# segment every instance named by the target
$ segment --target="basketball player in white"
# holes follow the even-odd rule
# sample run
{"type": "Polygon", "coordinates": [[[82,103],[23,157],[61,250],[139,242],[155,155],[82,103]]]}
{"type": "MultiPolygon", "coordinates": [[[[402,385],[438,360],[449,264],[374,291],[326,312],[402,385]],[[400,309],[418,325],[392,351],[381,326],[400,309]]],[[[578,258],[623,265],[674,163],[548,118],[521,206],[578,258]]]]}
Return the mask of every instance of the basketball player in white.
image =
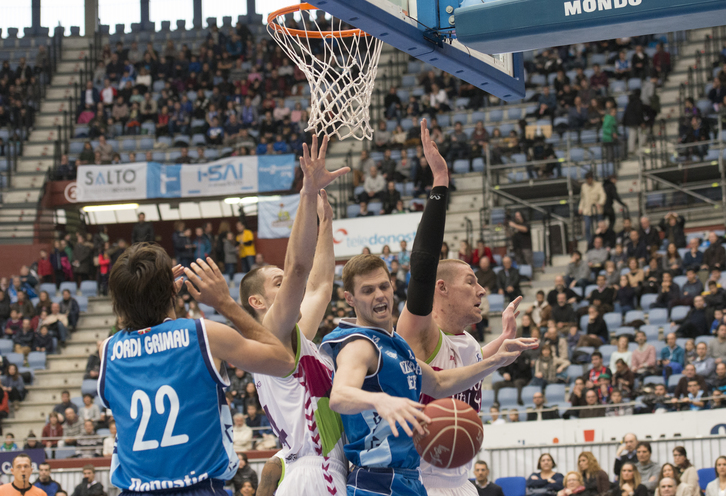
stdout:
{"type": "MultiPolygon", "coordinates": [[[[411,272],[408,299],[399,319],[397,331],[412,348],[417,358],[426,362],[435,370],[445,370],[474,364],[495,354],[505,340],[516,338],[516,326],[506,326],[501,335],[495,340],[483,347],[464,329],[481,321],[480,304],[487,291],[479,285],[471,267],[461,260],[438,260],[445,227],[446,203],[445,198],[430,198],[426,205],[419,230],[427,233],[423,243],[417,241],[412,248],[410,268],[411,272]]],[[[421,468],[423,483],[430,496],[477,496],[476,488],[468,481],[472,463],[454,469],[443,469],[435,467],[421,460],[421,468]]],[[[426,155],[434,176],[434,184],[448,184],[448,169],[445,161],[438,152],[426,155]]],[[[478,412],[481,408],[481,382],[470,389],[452,397],[468,404],[478,412]]],[[[434,399],[423,395],[420,402],[426,404],[434,399]]],[[[514,301],[516,306],[521,301],[521,297],[514,301]]]]}
{"type": "Polygon", "coordinates": [[[275,266],[265,266],[249,272],[240,283],[240,299],[243,306],[263,324],[276,326],[274,334],[296,359],[295,368],[288,376],[281,378],[258,374],[254,375],[260,402],[282,444],[284,455],[284,476],[276,492],[276,496],[299,495],[345,495],[348,464],[343,451],[343,432],[339,416],[328,407],[330,389],[332,385],[332,364],[321,356],[312,341],[324,316],[332,294],[335,264],[332,228],[332,211],[323,188],[348,171],[348,167],[332,172],[325,170],[325,160],[328,138],[324,138],[318,151],[318,137],[314,137],[311,149],[306,146],[300,162],[304,176],[299,205],[286,252],[285,271],[275,266]]]}

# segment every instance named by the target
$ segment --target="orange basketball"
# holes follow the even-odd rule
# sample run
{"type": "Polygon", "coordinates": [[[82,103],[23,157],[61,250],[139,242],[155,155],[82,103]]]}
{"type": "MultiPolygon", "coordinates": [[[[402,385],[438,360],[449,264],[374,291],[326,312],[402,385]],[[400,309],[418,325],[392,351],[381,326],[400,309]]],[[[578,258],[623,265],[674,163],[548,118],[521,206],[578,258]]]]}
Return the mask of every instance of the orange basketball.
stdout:
{"type": "Polygon", "coordinates": [[[423,411],[433,421],[424,427],[426,434],[422,435],[415,431],[413,439],[417,451],[423,460],[439,468],[453,468],[461,466],[472,460],[480,450],[483,439],[483,424],[474,409],[462,401],[449,398],[434,401],[426,406],[423,411]]]}

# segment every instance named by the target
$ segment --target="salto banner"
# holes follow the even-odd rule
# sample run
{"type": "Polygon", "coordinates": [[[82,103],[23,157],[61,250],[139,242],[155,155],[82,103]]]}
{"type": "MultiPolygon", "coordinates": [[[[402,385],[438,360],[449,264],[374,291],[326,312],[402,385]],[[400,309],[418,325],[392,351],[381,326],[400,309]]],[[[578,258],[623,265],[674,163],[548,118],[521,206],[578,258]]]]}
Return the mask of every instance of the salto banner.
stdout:
{"type": "Polygon", "coordinates": [[[164,164],[153,162],[144,162],[110,165],[86,165],[78,167],[77,182],[77,202],[106,201],[118,201],[159,198],[181,198],[247,194],[289,190],[292,185],[296,165],[294,155],[283,155],[231,157],[203,164],[164,164]]]}
{"type": "Polygon", "coordinates": [[[414,239],[423,212],[414,213],[363,217],[335,220],[333,222],[333,233],[335,257],[350,257],[360,254],[365,247],[369,248],[372,254],[380,254],[384,245],[388,245],[394,254],[400,250],[399,244],[401,240],[407,241],[410,249],[414,239]]]}

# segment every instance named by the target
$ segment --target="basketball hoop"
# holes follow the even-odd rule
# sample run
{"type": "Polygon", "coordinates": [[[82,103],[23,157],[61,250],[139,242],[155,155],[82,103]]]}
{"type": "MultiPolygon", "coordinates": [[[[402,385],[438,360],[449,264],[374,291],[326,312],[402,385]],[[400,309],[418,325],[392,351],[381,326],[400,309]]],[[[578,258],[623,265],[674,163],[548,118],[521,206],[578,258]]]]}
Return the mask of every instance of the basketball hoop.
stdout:
{"type": "Polygon", "coordinates": [[[351,137],[359,140],[372,139],[373,131],[370,125],[369,108],[383,42],[358,29],[343,29],[343,21],[333,18],[330,22],[330,29],[320,26],[315,15],[304,13],[319,10],[308,3],[301,3],[272,12],[268,17],[268,32],[305,75],[309,84],[311,97],[307,130],[319,134],[336,136],[341,140],[351,137]],[[301,12],[303,29],[297,29],[286,25],[294,12],[301,12]]]}

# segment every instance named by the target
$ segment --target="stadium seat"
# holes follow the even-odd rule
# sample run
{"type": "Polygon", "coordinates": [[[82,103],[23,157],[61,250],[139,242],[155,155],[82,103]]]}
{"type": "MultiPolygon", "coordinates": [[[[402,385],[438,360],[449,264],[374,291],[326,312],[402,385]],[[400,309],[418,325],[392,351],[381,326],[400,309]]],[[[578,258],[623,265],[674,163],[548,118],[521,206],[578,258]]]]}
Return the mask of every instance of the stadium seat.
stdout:
{"type": "Polygon", "coordinates": [[[707,336],[703,335],[705,336],[698,336],[695,341],[696,345],[702,342],[706,343],[708,346],[715,338],[715,336],[707,336]]]}
{"type": "Polygon", "coordinates": [[[501,409],[516,408],[518,405],[518,398],[517,400],[518,393],[516,388],[512,387],[507,387],[499,389],[497,398],[501,409]]]}
{"type": "Polygon", "coordinates": [[[542,251],[534,251],[533,254],[533,264],[535,268],[540,268],[544,267],[545,263],[545,253],[542,251]]]}
{"type": "Polygon", "coordinates": [[[472,160],[472,170],[475,172],[483,172],[485,169],[485,163],[483,158],[481,157],[477,157],[472,160]]]}
{"type": "Polygon", "coordinates": [[[670,320],[673,321],[681,320],[685,318],[690,310],[689,306],[678,305],[680,306],[675,306],[671,309],[671,313],[670,320]]]}
{"type": "Polygon", "coordinates": [[[622,322],[622,314],[614,312],[610,312],[603,315],[603,318],[607,326],[608,331],[612,332],[616,329],[621,326],[622,322]]]}
{"type": "Polygon", "coordinates": [[[35,351],[29,353],[28,357],[28,361],[29,367],[33,370],[42,369],[46,369],[46,352],[41,352],[35,351]]]}
{"type": "Polygon", "coordinates": [[[634,327],[626,326],[622,326],[617,328],[614,332],[616,336],[625,335],[630,335],[628,336],[634,337],[635,332],[635,328],[634,327]]]}
{"type": "Polygon", "coordinates": [[[585,286],[584,295],[585,298],[589,298],[590,294],[596,289],[597,289],[597,285],[593,284],[585,286]]]}
{"type": "Polygon", "coordinates": [[[546,387],[544,392],[546,400],[549,404],[556,403],[561,403],[565,402],[565,384],[548,384],[546,387]]]}
{"type": "Polygon", "coordinates": [[[568,382],[571,383],[578,377],[582,376],[585,372],[582,365],[570,365],[567,370],[568,382]]]}
{"type": "Polygon", "coordinates": [[[14,347],[12,340],[6,339],[0,339],[0,355],[5,356],[6,356],[10,353],[11,353],[14,347]]]}
{"type": "Polygon", "coordinates": [[[74,404],[80,409],[84,408],[84,405],[82,396],[71,397],[71,402],[74,404]]]}
{"type": "Polygon", "coordinates": [[[96,435],[99,436],[107,437],[110,436],[110,430],[106,428],[101,428],[96,431],[96,435]]]}
{"type": "Polygon", "coordinates": [[[234,286],[230,288],[230,295],[236,302],[237,300],[238,302],[240,293],[239,286],[234,286]]]}
{"type": "Polygon", "coordinates": [[[668,310],[661,308],[654,308],[650,310],[648,316],[649,324],[655,326],[661,327],[667,325],[669,321],[668,316],[668,310]]]}
{"type": "Polygon", "coordinates": [[[75,448],[56,448],[55,451],[55,459],[63,459],[70,458],[75,456],[76,452],[75,448]]]}
{"type": "MultiPolygon", "coordinates": [[[[673,278],[673,282],[676,283],[682,290],[684,283],[685,285],[688,281],[687,276],[677,276],[673,278]]],[[[688,251],[688,248],[683,249],[687,251],[688,251]]]]}
{"type": "Polygon", "coordinates": [[[491,312],[502,312],[504,309],[504,296],[499,294],[488,294],[487,297],[489,304],[491,312]]]}
{"type": "Polygon", "coordinates": [[[79,306],[80,313],[81,312],[87,312],[88,308],[88,297],[86,296],[80,295],[82,296],[75,296],[75,298],[79,306]]]}
{"type": "Polygon", "coordinates": [[[41,292],[46,291],[49,295],[50,296],[54,296],[56,293],[56,285],[53,283],[42,283],[39,288],[41,292]]]}
{"type": "Polygon", "coordinates": [[[650,309],[650,305],[656,301],[657,299],[657,294],[648,293],[641,295],[640,303],[640,307],[644,310],[642,311],[647,311],[650,309]]]}
{"type": "Polygon", "coordinates": [[[453,172],[459,174],[467,173],[470,172],[470,165],[469,160],[465,159],[459,159],[454,161],[453,166],[453,172]]]}
{"type": "Polygon", "coordinates": [[[589,320],[589,315],[585,314],[585,315],[580,316],[579,327],[583,331],[587,329],[587,327],[589,320]]]}
{"type": "Polygon", "coordinates": [[[715,470],[712,466],[707,468],[697,469],[698,476],[700,489],[705,492],[707,486],[711,481],[715,480],[716,476],[715,470]]]}
{"type": "Polygon", "coordinates": [[[643,384],[656,384],[654,385],[660,384],[664,384],[665,386],[665,381],[663,377],[663,376],[656,375],[652,375],[643,378],[643,384]]]}
{"type": "Polygon", "coordinates": [[[598,350],[603,356],[603,361],[606,366],[609,366],[610,358],[613,353],[617,351],[617,346],[611,345],[602,345],[598,350]]]}
{"type": "Polygon", "coordinates": [[[97,281],[93,280],[94,281],[90,280],[86,281],[82,281],[80,287],[81,295],[88,297],[96,296],[98,292],[98,288],[97,281]]]}
{"type": "Polygon", "coordinates": [[[625,314],[624,323],[628,324],[636,320],[640,320],[644,321],[645,319],[645,315],[643,311],[636,310],[633,310],[629,311],[625,314]]]}
{"type": "Polygon", "coordinates": [[[526,492],[526,481],[524,477],[503,477],[496,479],[495,483],[501,487],[503,492],[504,496],[525,496],[526,492]]]}
{"type": "Polygon", "coordinates": [[[527,279],[531,281],[533,277],[533,273],[532,266],[530,265],[524,264],[519,266],[519,270],[520,276],[527,279]]]}
{"type": "Polygon", "coordinates": [[[659,336],[659,330],[658,326],[651,325],[640,326],[639,330],[644,332],[648,341],[653,340],[657,340],[659,336]]]}
{"type": "Polygon", "coordinates": [[[97,394],[97,379],[84,379],[81,386],[81,391],[82,395],[91,394],[94,398],[97,394]]]}
{"type": "Polygon", "coordinates": [[[199,302],[198,307],[199,305],[199,310],[203,312],[205,316],[205,317],[210,316],[216,313],[216,310],[212,307],[208,305],[199,302]]]}
{"type": "Polygon", "coordinates": [[[525,405],[529,405],[533,403],[533,397],[535,393],[542,392],[542,388],[539,386],[525,386],[522,390],[521,397],[522,401],[525,405]]]}
{"type": "Polygon", "coordinates": [[[669,391],[673,391],[677,385],[680,380],[683,376],[682,374],[673,374],[668,378],[668,382],[667,384],[669,391]]]}
{"type": "Polygon", "coordinates": [[[5,356],[10,364],[14,364],[18,367],[22,367],[24,363],[24,355],[21,353],[8,352],[5,356]]]}
{"type": "Polygon", "coordinates": [[[66,289],[70,291],[71,295],[75,295],[77,292],[77,286],[75,282],[69,281],[65,281],[67,282],[62,282],[60,285],[60,290],[61,294],[66,289]]]}

